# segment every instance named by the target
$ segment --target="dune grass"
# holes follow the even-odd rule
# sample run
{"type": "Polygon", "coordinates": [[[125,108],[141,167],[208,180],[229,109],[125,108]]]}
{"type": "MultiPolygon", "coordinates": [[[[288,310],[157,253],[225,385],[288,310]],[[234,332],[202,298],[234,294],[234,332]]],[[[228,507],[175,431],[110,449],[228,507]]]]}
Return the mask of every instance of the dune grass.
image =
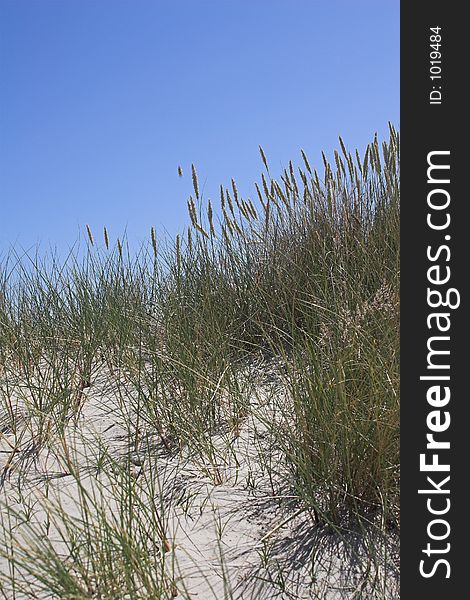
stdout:
{"type": "MultiPolygon", "coordinates": [[[[148,241],[136,255],[130,252],[124,239],[112,244],[106,229],[99,237],[87,227],[87,247],[84,253],[74,251],[65,259],[12,252],[0,264],[0,441],[3,445],[1,484],[30,467],[43,451],[52,452],[63,470],[76,481],[79,515],[72,518],[61,504],[44,497],[40,504],[48,525],[36,520],[5,497],[2,517],[3,554],[9,569],[0,575],[5,597],[88,598],[165,598],[184,593],[184,585],[175,588],[164,529],[165,505],[150,502],[159,464],[137,485],[130,475],[132,454],[146,447],[149,458],[154,452],[150,438],[170,456],[188,454],[216,487],[227,480],[227,471],[237,458],[233,447],[246,420],[255,416],[276,454],[276,461],[260,451],[264,470],[296,498],[296,505],[318,528],[378,527],[385,531],[399,529],[399,137],[391,125],[389,139],[381,145],[375,137],[363,155],[349,153],[341,139],[332,165],[325,159],[321,175],[311,167],[303,151],[299,168],[291,163],[274,179],[263,149],[259,148],[264,169],[253,199],[242,199],[233,180],[227,188],[221,186],[218,202],[202,198],[194,165],[191,174],[195,194],[188,199],[190,226],[174,240],[158,240],[152,227],[148,241]],[[127,432],[128,460],[119,462],[97,444],[86,460],[104,471],[117,508],[110,517],[102,505],[98,478],[92,491],[87,489],[71,455],[69,433],[79,423],[89,390],[103,372],[117,390],[111,410],[127,432]],[[61,539],[58,547],[50,541],[49,528],[61,539]]],[[[27,495],[18,483],[19,495],[24,502],[27,495]]]]}

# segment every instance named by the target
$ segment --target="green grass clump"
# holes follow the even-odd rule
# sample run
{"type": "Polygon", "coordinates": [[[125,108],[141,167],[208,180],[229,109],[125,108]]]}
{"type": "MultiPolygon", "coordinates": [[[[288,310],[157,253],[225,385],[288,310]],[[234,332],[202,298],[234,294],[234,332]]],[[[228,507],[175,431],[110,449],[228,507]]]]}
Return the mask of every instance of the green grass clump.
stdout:
{"type": "Polygon", "coordinates": [[[399,144],[397,132],[391,127],[389,141],[380,147],[376,138],[368,147],[364,158],[348,153],[341,139],[342,156],[335,151],[336,170],[326,161],[322,180],[303,154],[304,166],[296,174],[291,162],[279,180],[271,179],[265,155],[261,154],[267,170],[258,188],[258,204],[240,199],[235,183],[221,192],[221,221],[214,227],[212,212],[201,205],[198,212],[192,199],[189,204],[192,221],[191,242],[183,252],[177,244],[170,289],[162,305],[170,352],[175,358],[187,355],[184,361],[196,371],[207,370],[217,377],[228,364],[257,353],[276,358],[291,401],[277,413],[283,417],[271,427],[279,445],[284,449],[299,495],[325,519],[338,525],[346,514],[361,518],[383,511],[393,522],[398,516],[399,408],[399,144]]]}
{"type": "MultiPolygon", "coordinates": [[[[323,154],[322,174],[311,166],[303,150],[300,168],[290,162],[277,179],[272,175],[264,151],[260,148],[264,171],[255,187],[255,198],[242,198],[233,179],[227,187],[221,186],[218,202],[203,199],[195,166],[190,171],[195,194],[188,199],[190,226],[172,241],[158,239],[152,226],[149,242],[133,255],[123,239],[113,244],[105,227],[103,246],[87,227],[86,253],[72,251],[66,259],[11,252],[0,265],[0,436],[8,436],[9,457],[4,465],[0,481],[5,481],[28,439],[28,465],[44,450],[64,443],[68,429],[79,423],[88,391],[102,374],[118,388],[120,400],[113,406],[127,430],[130,453],[153,435],[169,454],[188,452],[216,486],[222,484],[234,454],[233,445],[249,415],[262,423],[281,460],[264,462],[272,478],[281,478],[316,523],[340,528],[354,524],[399,525],[399,135],[390,125],[390,138],[380,145],[376,136],[362,156],[348,152],[342,139],[332,165],[323,154]]],[[[139,499],[132,514],[133,525],[110,519],[79,485],[82,514],[74,523],[59,505],[52,510],[70,561],[74,555],[75,571],[58,567],[58,556],[43,530],[29,530],[30,550],[14,544],[6,524],[11,583],[20,563],[29,557],[37,566],[27,571],[41,589],[62,598],[113,597],[102,590],[119,586],[120,597],[165,597],[170,594],[165,573],[154,566],[164,559],[159,538],[160,508],[147,509],[139,499]],[[72,534],[80,552],[65,539],[72,534]]],[[[129,500],[133,492],[128,480],[124,486],[129,500]]]]}

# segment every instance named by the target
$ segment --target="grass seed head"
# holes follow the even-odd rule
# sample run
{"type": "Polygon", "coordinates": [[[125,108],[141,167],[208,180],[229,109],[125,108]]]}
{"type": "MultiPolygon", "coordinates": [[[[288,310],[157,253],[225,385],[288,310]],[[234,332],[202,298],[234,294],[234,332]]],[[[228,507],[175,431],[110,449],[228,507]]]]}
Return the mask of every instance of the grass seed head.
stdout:
{"type": "Polygon", "coordinates": [[[225,207],[225,199],[223,187],[224,186],[220,185],[220,197],[221,207],[223,211],[225,207]]]}
{"type": "Polygon", "coordinates": [[[234,217],[234,208],[232,200],[229,192],[227,188],[226,190],[226,197],[227,201],[230,211],[234,217]]]}
{"type": "Polygon", "coordinates": [[[312,171],[306,154],[304,150],[302,148],[301,151],[301,155],[308,172],[312,175],[312,171]]]}
{"type": "Polygon", "coordinates": [[[86,228],[89,240],[92,246],[94,245],[94,241],[91,230],[88,224],[86,224],[86,228]]]}
{"type": "Polygon", "coordinates": [[[153,225],[151,228],[151,240],[154,256],[155,258],[157,254],[157,245],[155,228],[153,225]]]}
{"type": "Polygon", "coordinates": [[[197,218],[196,207],[193,199],[192,196],[190,196],[187,203],[188,207],[188,210],[193,227],[197,228],[197,218]]]}
{"type": "Polygon", "coordinates": [[[177,233],[175,241],[176,255],[177,266],[178,274],[181,272],[181,244],[180,235],[178,234],[177,233]]]}
{"type": "Polygon", "coordinates": [[[270,194],[265,176],[262,173],[262,181],[264,193],[266,198],[269,199],[270,195],[270,194]]]}
{"type": "Polygon", "coordinates": [[[215,230],[213,224],[213,212],[211,202],[209,198],[208,203],[208,207],[207,211],[208,215],[208,219],[210,227],[211,235],[215,236],[215,230]]]}
{"type": "Polygon", "coordinates": [[[191,165],[192,171],[192,179],[194,191],[197,199],[199,200],[199,187],[197,173],[194,164],[191,165]]]}
{"type": "Polygon", "coordinates": [[[269,169],[267,159],[263,149],[260,144],[259,147],[259,149],[262,160],[267,171],[269,172],[269,169]]]}
{"type": "Polygon", "coordinates": [[[239,199],[238,194],[238,192],[235,180],[232,178],[231,180],[232,188],[234,196],[235,202],[238,204],[239,199]]]}

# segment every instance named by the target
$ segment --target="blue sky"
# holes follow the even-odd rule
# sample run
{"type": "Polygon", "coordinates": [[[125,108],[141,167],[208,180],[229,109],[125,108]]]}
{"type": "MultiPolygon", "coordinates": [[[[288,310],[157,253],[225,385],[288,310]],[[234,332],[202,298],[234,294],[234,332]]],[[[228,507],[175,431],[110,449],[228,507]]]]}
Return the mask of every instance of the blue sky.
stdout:
{"type": "Polygon", "coordinates": [[[160,0],[0,0],[0,255],[12,245],[28,248],[38,243],[65,251],[78,237],[87,222],[96,233],[106,224],[113,240],[126,230],[132,245],[147,238],[151,224],[173,235],[187,223],[186,199],[191,191],[190,165],[195,162],[205,197],[217,198],[219,183],[228,185],[233,175],[243,196],[254,196],[253,185],[262,169],[257,146],[261,143],[275,173],[291,159],[300,164],[299,149],[304,148],[313,164],[320,164],[321,149],[331,153],[340,134],[349,146],[363,149],[376,131],[385,137],[389,120],[399,126],[399,0],[309,0],[160,0]],[[177,178],[177,165],[183,166],[184,178],[177,178]]]}

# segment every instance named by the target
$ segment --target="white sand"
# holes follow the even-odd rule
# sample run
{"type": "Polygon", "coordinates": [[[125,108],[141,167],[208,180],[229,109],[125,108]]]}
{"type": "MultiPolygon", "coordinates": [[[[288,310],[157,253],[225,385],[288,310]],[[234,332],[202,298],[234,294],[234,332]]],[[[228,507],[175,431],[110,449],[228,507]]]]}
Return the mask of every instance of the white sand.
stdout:
{"type": "MultiPolygon", "coordinates": [[[[302,598],[332,599],[399,598],[396,549],[391,540],[376,540],[376,556],[374,561],[364,549],[364,536],[350,534],[348,539],[316,527],[306,512],[299,514],[299,506],[278,477],[271,481],[260,457],[270,454],[272,461],[278,461],[261,422],[249,417],[245,421],[239,435],[227,450],[227,435],[220,434],[215,440],[225,463],[220,466],[223,482],[215,486],[203,464],[187,451],[170,456],[156,436],[142,434],[138,450],[132,454],[132,475],[141,486],[157,473],[166,522],[166,534],[172,548],[165,556],[166,563],[175,565],[174,579],[179,597],[207,599],[237,598],[241,599],[302,598]]],[[[59,500],[69,515],[80,517],[77,483],[64,462],[57,439],[35,454],[31,432],[25,435],[13,454],[12,448],[18,446],[13,433],[6,426],[0,437],[0,473],[4,473],[1,501],[20,512],[31,506],[31,519],[45,522],[44,499],[46,492],[50,501],[59,500]]],[[[96,473],[96,449],[99,442],[115,460],[124,462],[129,449],[129,441],[118,395],[109,374],[102,373],[85,392],[82,412],[77,422],[70,421],[65,437],[85,489],[96,490],[100,480],[104,491],[104,502],[112,512],[115,499],[105,475],[96,473]]],[[[6,560],[0,558],[0,571],[9,572],[6,560]]],[[[20,411],[23,404],[17,392],[13,395],[20,411]]],[[[48,531],[52,540],[57,538],[53,523],[48,531]]],[[[4,527],[8,530],[5,507],[1,512],[4,527]]],[[[62,552],[64,544],[55,541],[57,549],[62,552]]],[[[0,412],[0,432],[5,418],[0,412]]]]}

